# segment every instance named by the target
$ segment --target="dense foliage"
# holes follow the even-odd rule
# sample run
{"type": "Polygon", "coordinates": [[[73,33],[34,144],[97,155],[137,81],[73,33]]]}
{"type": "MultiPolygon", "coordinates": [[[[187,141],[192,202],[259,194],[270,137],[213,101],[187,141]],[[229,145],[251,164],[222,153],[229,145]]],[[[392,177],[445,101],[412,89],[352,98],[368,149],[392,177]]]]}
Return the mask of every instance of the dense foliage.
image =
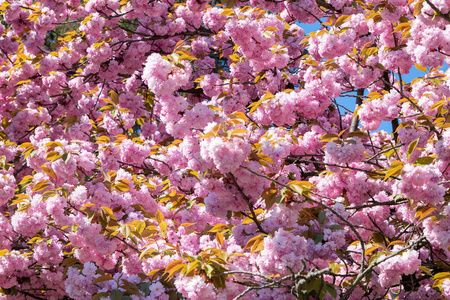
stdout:
{"type": "Polygon", "coordinates": [[[0,0],[0,159],[0,299],[234,299],[450,299],[450,142],[449,119],[450,79],[442,70],[450,55],[450,0],[259,0],[243,1],[105,0],[0,0]],[[382,120],[392,123],[392,134],[378,129],[382,120]],[[320,30],[305,34],[305,24],[320,23],[320,30]],[[402,78],[414,68],[419,76],[409,83],[402,78]]]}

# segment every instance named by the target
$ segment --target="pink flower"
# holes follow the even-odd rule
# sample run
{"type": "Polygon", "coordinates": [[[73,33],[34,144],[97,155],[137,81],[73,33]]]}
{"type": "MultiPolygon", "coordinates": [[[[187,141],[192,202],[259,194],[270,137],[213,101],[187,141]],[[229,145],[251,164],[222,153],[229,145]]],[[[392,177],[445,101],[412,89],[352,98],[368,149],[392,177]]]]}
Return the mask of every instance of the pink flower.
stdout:
{"type": "MultiPolygon", "coordinates": [[[[407,250],[401,254],[387,260],[379,265],[378,268],[380,272],[378,279],[381,285],[386,288],[399,283],[401,279],[401,275],[410,275],[418,271],[422,261],[418,258],[420,253],[414,250],[407,250]]],[[[379,259],[383,259],[384,256],[380,256],[379,259]]]]}
{"type": "Polygon", "coordinates": [[[201,157],[208,162],[212,162],[220,172],[226,173],[234,171],[247,159],[251,151],[251,147],[249,143],[241,139],[237,138],[226,139],[219,137],[214,137],[205,139],[200,142],[201,152],[201,157]]]}

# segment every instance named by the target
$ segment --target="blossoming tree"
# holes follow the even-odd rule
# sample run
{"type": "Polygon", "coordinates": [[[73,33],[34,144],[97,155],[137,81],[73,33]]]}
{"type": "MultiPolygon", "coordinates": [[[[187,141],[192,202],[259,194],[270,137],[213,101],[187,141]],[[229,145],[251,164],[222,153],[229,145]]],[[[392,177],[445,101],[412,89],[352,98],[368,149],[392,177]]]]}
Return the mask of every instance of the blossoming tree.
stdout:
{"type": "Polygon", "coordinates": [[[205,1],[143,0],[0,0],[1,17],[0,36],[0,299],[8,299],[276,299],[450,299],[450,147],[449,116],[450,80],[441,67],[450,62],[450,2],[446,0],[300,0],[205,1]],[[392,123],[392,134],[377,130],[383,120],[392,123]],[[318,31],[305,34],[304,25],[320,22],[318,31]],[[402,77],[416,67],[418,77],[409,82],[402,77]]]}

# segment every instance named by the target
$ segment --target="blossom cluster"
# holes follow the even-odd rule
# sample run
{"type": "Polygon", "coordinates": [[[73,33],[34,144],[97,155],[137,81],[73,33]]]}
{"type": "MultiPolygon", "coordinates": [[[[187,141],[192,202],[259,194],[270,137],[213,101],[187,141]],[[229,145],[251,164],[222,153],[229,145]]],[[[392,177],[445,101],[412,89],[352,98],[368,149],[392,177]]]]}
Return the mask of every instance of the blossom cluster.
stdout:
{"type": "Polygon", "coordinates": [[[450,80],[447,68],[450,63],[450,5],[448,1],[426,0],[349,1],[345,0],[259,1],[87,0],[0,0],[0,299],[233,299],[237,298],[266,299],[450,299],[450,205],[450,141],[449,118],[450,80]],[[392,132],[378,130],[383,121],[391,122],[392,132]],[[313,22],[318,30],[307,32],[313,22]],[[408,73],[418,78],[408,80],[408,73]]]}

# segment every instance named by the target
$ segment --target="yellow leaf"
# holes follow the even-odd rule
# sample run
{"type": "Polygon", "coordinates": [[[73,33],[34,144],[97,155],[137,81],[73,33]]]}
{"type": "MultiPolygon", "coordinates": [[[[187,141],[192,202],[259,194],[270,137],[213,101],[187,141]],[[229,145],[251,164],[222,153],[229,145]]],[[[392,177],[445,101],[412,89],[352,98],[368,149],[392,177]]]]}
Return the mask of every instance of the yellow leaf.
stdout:
{"type": "Polygon", "coordinates": [[[164,232],[168,231],[167,230],[168,225],[167,222],[163,221],[159,223],[159,225],[160,229],[164,232]]]}
{"type": "Polygon", "coordinates": [[[200,265],[200,262],[197,260],[194,261],[188,264],[186,271],[186,276],[191,276],[194,274],[191,274],[197,267],[198,266],[200,265]]]}
{"type": "MultiPolygon", "coordinates": [[[[28,184],[33,180],[33,176],[29,175],[25,176],[24,176],[20,182],[19,185],[24,185],[28,184]]],[[[28,196],[27,197],[28,199],[28,196]]]]}
{"type": "Polygon", "coordinates": [[[388,247],[395,245],[400,245],[404,247],[408,246],[408,244],[402,241],[398,240],[396,241],[392,241],[394,242],[389,243],[388,247]]]}
{"type": "Polygon", "coordinates": [[[288,182],[289,186],[291,184],[299,185],[308,189],[312,187],[312,184],[310,182],[306,181],[295,181],[297,180],[288,182]]]}
{"type": "Polygon", "coordinates": [[[415,63],[414,62],[414,66],[419,70],[425,72],[427,72],[427,68],[422,66],[422,65],[415,63]]]}
{"type": "Polygon", "coordinates": [[[50,184],[46,183],[50,181],[49,180],[43,180],[45,181],[40,181],[34,186],[32,190],[35,192],[38,192],[43,190],[50,186],[50,184]]]}
{"type": "Polygon", "coordinates": [[[81,25],[84,25],[85,24],[92,19],[92,15],[90,15],[84,19],[81,23],[81,25]]]}
{"type": "Polygon", "coordinates": [[[29,199],[29,196],[25,194],[18,194],[17,193],[16,198],[20,200],[29,199]]]}
{"type": "Polygon", "coordinates": [[[379,246],[371,246],[373,247],[366,248],[365,251],[365,256],[368,256],[369,255],[376,250],[380,248],[379,246]]]}
{"type": "Polygon", "coordinates": [[[402,170],[404,166],[404,164],[403,162],[395,161],[391,164],[391,168],[390,168],[386,171],[384,180],[385,180],[402,170]]]}
{"type": "Polygon", "coordinates": [[[24,143],[22,143],[19,147],[19,148],[23,149],[21,148],[26,148],[33,147],[33,144],[28,142],[24,143]]]}
{"type": "Polygon", "coordinates": [[[264,154],[259,153],[259,154],[256,155],[260,158],[260,159],[265,161],[271,164],[275,164],[274,163],[271,157],[264,154]]]}
{"type": "Polygon", "coordinates": [[[84,205],[80,208],[82,209],[93,206],[97,205],[93,203],[88,203],[84,205]]]}
{"type": "Polygon", "coordinates": [[[26,84],[32,81],[29,79],[28,80],[20,81],[15,85],[16,87],[20,86],[24,84],[26,84]]]}
{"type": "Polygon", "coordinates": [[[33,243],[41,241],[43,239],[40,237],[34,237],[27,242],[29,244],[33,244],[33,243]]]}
{"type": "Polygon", "coordinates": [[[108,143],[110,142],[110,138],[107,136],[101,136],[97,138],[97,142],[95,143],[108,143]]]}
{"type": "Polygon", "coordinates": [[[199,178],[199,175],[197,171],[192,170],[188,170],[188,174],[195,177],[197,180],[201,180],[199,178]]]}
{"type": "Polygon", "coordinates": [[[371,48],[367,48],[364,52],[365,55],[368,56],[374,55],[378,52],[378,48],[376,47],[369,47],[371,48]]]}
{"type": "Polygon", "coordinates": [[[115,136],[116,140],[117,141],[121,141],[125,139],[128,139],[127,136],[123,135],[124,134],[120,134],[115,136]]]}
{"type": "Polygon", "coordinates": [[[248,217],[247,217],[243,220],[242,224],[245,225],[247,225],[255,222],[254,221],[254,220],[248,217]]]}
{"type": "Polygon", "coordinates": [[[435,103],[430,107],[429,111],[432,111],[438,108],[443,105],[444,105],[445,101],[441,100],[435,103]]]}
{"type": "Polygon", "coordinates": [[[416,16],[420,14],[423,6],[424,0],[421,0],[417,2],[414,7],[414,11],[413,15],[416,16]]]}
{"type": "Polygon", "coordinates": [[[331,267],[331,272],[335,274],[339,274],[341,265],[340,265],[336,263],[329,263],[330,269],[331,267]]]}
{"type": "Polygon", "coordinates": [[[221,232],[216,232],[216,239],[221,247],[222,246],[223,246],[224,241],[224,237],[223,234],[219,233],[221,232]]]}
{"type": "Polygon", "coordinates": [[[57,147],[59,147],[63,148],[63,145],[59,142],[52,142],[54,141],[50,142],[46,144],[45,143],[45,147],[53,149],[57,147]]]}
{"type": "Polygon", "coordinates": [[[421,266],[418,268],[427,274],[430,275],[432,275],[431,270],[429,268],[422,266],[421,266]]]}
{"type": "MultiPolygon", "coordinates": [[[[252,254],[257,250],[259,245],[264,242],[264,235],[259,235],[249,240],[243,250],[251,248],[251,254],[252,254]]],[[[262,250],[261,248],[260,250],[262,250]]]]}
{"type": "Polygon", "coordinates": [[[217,232],[227,229],[229,229],[228,225],[222,224],[220,223],[215,225],[208,231],[211,232],[217,232]]]}
{"type": "Polygon", "coordinates": [[[113,218],[114,218],[114,214],[111,208],[104,206],[102,206],[101,209],[102,210],[108,215],[113,218]]]}
{"type": "Polygon", "coordinates": [[[177,260],[171,262],[167,265],[164,273],[167,273],[172,269],[178,265],[183,263],[183,260],[181,259],[177,260]]]}
{"type": "Polygon", "coordinates": [[[410,23],[411,22],[404,22],[406,23],[401,23],[397,26],[395,28],[393,32],[396,32],[401,31],[405,29],[409,29],[411,28],[410,23]]]}
{"type": "Polygon", "coordinates": [[[100,48],[105,42],[104,40],[100,40],[93,44],[93,48],[100,48]]]}
{"type": "Polygon", "coordinates": [[[348,246],[357,246],[357,245],[361,243],[359,242],[361,241],[357,240],[353,242],[348,246]]]}
{"type": "Polygon", "coordinates": [[[203,74],[202,76],[194,80],[194,83],[199,83],[203,80],[204,76],[203,74]]]}
{"type": "Polygon", "coordinates": [[[130,191],[130,187],[127,184],[120,182],[116,184],[114,184],[114,188],[119,191],[122,192],[130,191]]]}
{"type": "Polygon", "coordinates": [[[450,278],[450,272],[442,272],[435,274],[433,277],[433,279],[437,279],[450,278]]]}
{"type": "Polygon", "coordinates": [[[335,27],[339,27],[345,22],[352,17],[350,16],[352,15],[344,15],[342,16],[341,16],[336,20],[335,27]]]}
{"type": "Polygon", "coordinates": [[[249,131],[245,129],[235,129],[231,131],[232,136],[233,135],[241,133],[246,133],[249,131]]]}
{"type": "Polygon", "coordinates": [[[328,133],[326,134],[321,136],[321,137],[320,141],[323,142],[327,142],[332,141],[338,139],[338,135],[330,133],[328,133]]]}
{"type": "Polygon", "coordinates": [[[58,153],[60,152],[55,151],[51,151],[47,153],[46,160],[53,161],[54,161],[62,156],[58,153]]]}
{"type": "Polygon", "coordinates": [[[265,78],[265,74],[260,75],[262,74],[258,75],[254,80],[255,83],[257,83],[261,80],[265,78]]]}
{"type": "Polygon", "coordinates": [[[253,113],[263,102],[263,100],[261,99],[257,101],[252,103],[247,107],[250,108],[250,109],[249,113],[253,113]]]}
{"type": "Polygon", "coordinates": [[[425,218],[437,209],[433,208],[435,207],[425,207],[419,210],[418,210],[415,216],[415,218],[419,218],[419,221],[425,218]]]}
{"type": "Polygon", "coordinates": [[[10,5],[11,4],[7,1],[4,1],[0,7],[0,11],[5,11],[10,5]]]}
{"type": "Polygon", "coordinates": [[[278,28],[277,28],[273,26],[270,26],[265,29],[267,31],[278,31],[278,28]]]}
{"type": "Polygon", "coordinates": [[[251,249],[251,254],[264,250],[264,239],[259,239],[261,240],[256,241],[253,245],[251,249]]]}
{"type": "Polygon", "coordinates": [[[138,221],[137,225],[136,226],[136,230],[139,234],[143,234],[142,233],[144,230],[146,226],[146,225],[145,221],[138,221]]]}
{"type": "Polygon", "coordinates": [[[178,59],[178,61],[187,60],[197,60],[197,58],[193,56],[187,55],[181,55],[178,59]]]}
{"type": "Polygon", "coordinates": [[[56,195],[56,192],[52,190],[48,191],[47,191],[42,194],[42,200],[45,200],[56,195]]]}
{"type": "MultiPolygon", "coordinates": [[[[369,137],[367,133],[359,131],[357,131],[349,133],[349,137],[354,137],[367,138],[369,137]]],[[[360,105],[358,108],[361,107],[360,105]]]]}
{"type": "Polygon", "coordinates": [[[165,218],[162,212],[158,209],[156,215],[156,220],[158,223],[159,225],[163,220],[164,222],[165,218]]]}
{"type": "Polygon", "coordinates": [[[309,65],[318,66],[318,65],[317,61],[311,59],[309,60],[303,61],[302,63],[306,65],[309,65]]]}
{"type": "Polygon", "coordinates": [[[228,116],[228,117],[233,118],[242,119],[240,120],[248,121],[248,119],[246,115],[242,112],[236,111],[238,112],[235,112],[228,116]]]}
{"type": "Polygon", "coordinates": [[[43,172],[44,172],[51,177],[55,179],[57,179],[57,175],[56,174],[53,170],[53,169],[43,166],[41,168],[43,172]]]}
{"type": "Polygon", "coordinates": [[[145,258],[146,254],[152,255],[153,253],[157,253],[157,251],[156,250],[152,248],[149,248],[147,249],[140,254],[139,259],[141,259],[145,258]]]}
{"type": "Polygon", "coordinates": [[[167,278],[167,280],[171,280],[173,277],[175,275],[180,272],[182,272],[186,270],[187,269],[187,265],[185,264],[181,264],[176,266],[171,269],[167,278]]]}
{"type": "Polygon", "coordinates": [[[417,138],[417,139],[410,143],[408,147],[407,154],[407,158],[409,161],[409,159],[411,155],[415,149],[419,141],[419,138],[417,138]]]}

